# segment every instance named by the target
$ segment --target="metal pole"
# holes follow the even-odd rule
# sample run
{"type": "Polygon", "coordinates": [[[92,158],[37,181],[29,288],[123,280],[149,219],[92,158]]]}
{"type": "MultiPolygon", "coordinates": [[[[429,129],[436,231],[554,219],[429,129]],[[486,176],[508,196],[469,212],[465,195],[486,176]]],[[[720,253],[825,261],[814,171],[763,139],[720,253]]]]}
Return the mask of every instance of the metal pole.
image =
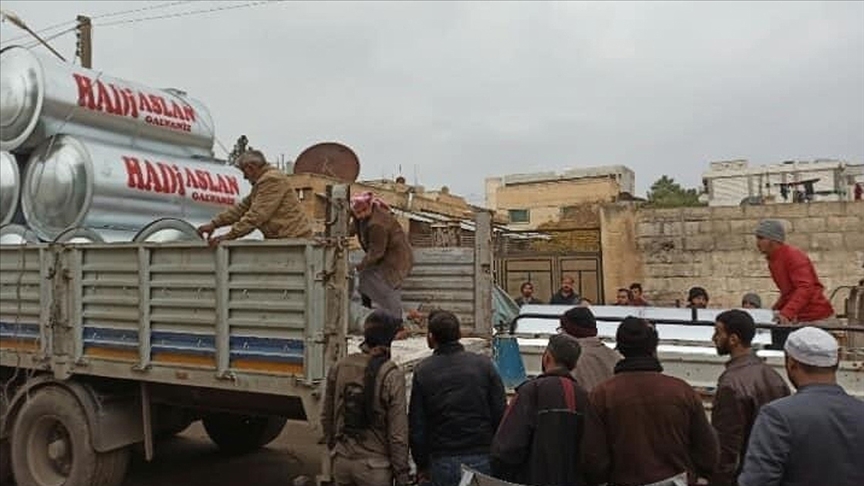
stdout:
{"type": "Polygon", "coordinates": [[[14,25],[24,30],[34,37],[38,41],[61,60],[65,61],[65,58],[54,49],[37,34],[28,27],[21,19],[11,12],[1,11],[2,17],[10,21],[14,25]]]}

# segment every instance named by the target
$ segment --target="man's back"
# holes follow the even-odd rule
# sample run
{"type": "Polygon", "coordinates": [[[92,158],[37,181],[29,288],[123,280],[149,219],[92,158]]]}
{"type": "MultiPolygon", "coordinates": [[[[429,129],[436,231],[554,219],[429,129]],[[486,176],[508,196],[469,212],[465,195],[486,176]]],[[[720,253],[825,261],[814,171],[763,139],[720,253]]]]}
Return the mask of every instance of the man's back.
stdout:
{"type": "Polygon", "coordinates": [[[408,237],[396,218],[387,209],[374,207],[371,216],[359,227],[358,236],[366,254],[364,260],[366,266],[379,265],[383,268],[385,279],[394,286],[399,286],[403,280],[410,272],[414,264],[413,251],[408,237]]]}
{"type": "MultiPolygon", "coordinates": [[[[304,211],[287,175],[273,166],[261,176],[262,180],[255,184],[259,186],[261,181],[271,181],[275,184],[287,186],[287,190],[280,194],[280,199],[277,203],[270,219],[264,221],[259,229],[267,238],[299,238],[312,236],[312,229],[309,219],[304,211]]],[[[258,197],[274,197],[269,194],[258,193],[258,197]]]]}
{"type": "Polygon", "coordinates": [[[772,402],[762,407],[752,431],[743,470],[738,480],[740,486],[807,486],[820,485],[843,486],[859,486],[864,484],[864,461],[861,456],[864,449],[864,402],[847,394],[842,388],[836,385],[811,385],[800,388],[795,395],[772,402]]]}
{"type": "Polygon", "coordinates": [[[578,338],[582,353],[573,372],[573,376],[581,386],[590,391],[598,384],[611,378],[614,374],[614,370],[615,364],[623,358],[614,350],[608,347],[597,337],[589,337],[585,338],[578,338]]]}
{"type": "MultiPolygon", "coordinates": [[[[392,426],[388,418],[391,413],[399,414],[404,408],[404,398],[398,410],[389,410],[388,395],[404,395],[405,386],[404,375],[392,361],[388,361],[380,368],[376,381],[375,417],[370,418],[367,430],[359,437],[344,436],[346,417],[339,412],[346,410],[346,390],[353,384],[363,384],[365,371],[371,357],[364,353],[356,353],[345,357],[335,365],[328,376],[328,391],[332,391],[332,410],[329,417],[324,417],[326,432],[336,441],[335,450],[346,457],[365,456],[378,456],[389,457],[391,444],[388,435],[389,430],[392,426]]],[[[407,417],[399,418],[400,427],[404,427],[407,417]]],[[[407,435],[407,431],[402,430],[402,435],[407,435]]],[[[350,408],[356,404],[347,406],[350,408]]]]}
{"type": "Polygon", "coordinates": [[[498,478],[521,484],[536,485],[557,485],[578,486],[586,484],[597,484],[604,481],[608,468],[608,449],[603,428],[589,401],[587,392],[574,381],[565,368],[551,370],[520,386],[496,435],[491,455],[493,472],[498,478]]]}
{"type": "Polygon", "coordinates": [[[698,396],[687,382],[652,371],[629,371],[618,373],[612,378],[596,386],[591,393],[591,401],[604,425],[613,458],[609,483],[624,486],[637,486],[666,479],[686,471],[691,475],[690,482],[695,482],[694,474],[709,476],[715,467],[718,451],[717,442],[698,396]]]}
{"type": "Polygon", "coordinates": [[[432,356],[420,363],[415,370],[413,378],[410,415],[412,452],[418,464],[426,462],[430,456],[453,456],[476,453],[487,453],[506,406],[505,392],[501,380],[488,357],[465,351],[457,342],[440,345],[432,356]]]}

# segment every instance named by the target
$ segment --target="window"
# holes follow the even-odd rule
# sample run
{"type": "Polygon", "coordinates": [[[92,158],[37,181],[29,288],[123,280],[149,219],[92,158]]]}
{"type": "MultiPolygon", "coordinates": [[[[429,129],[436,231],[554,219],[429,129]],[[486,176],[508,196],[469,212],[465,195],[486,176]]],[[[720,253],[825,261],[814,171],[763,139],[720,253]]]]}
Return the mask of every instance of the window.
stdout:
{"type": "Polygon", "coordinates": [[[508,211],[509,213],[509,218],[511,223],[530,223],[530,217],[529,210],[525,209],[512,209],[508,211]]]}

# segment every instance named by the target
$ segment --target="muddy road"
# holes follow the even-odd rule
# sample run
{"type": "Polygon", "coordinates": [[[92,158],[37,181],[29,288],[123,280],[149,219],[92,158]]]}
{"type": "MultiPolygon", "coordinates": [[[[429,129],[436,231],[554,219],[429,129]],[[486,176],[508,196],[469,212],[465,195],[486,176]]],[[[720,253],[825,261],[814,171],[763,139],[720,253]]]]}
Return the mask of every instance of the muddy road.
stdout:
{"type": "Polygon", "coordinates": [[[241,456],[223,455],[207,437],[199,421],[176,437],[157,444],[153,461],[148,463],[143,460],[143,449],[139,448],[133,451],[133,458],[124,486],[290,486],[295,478],[301,475],[314,476],[319,470],[320,455],[323,448],[306,423],[289,421],[281,435],[264,449],[241,456]]]}

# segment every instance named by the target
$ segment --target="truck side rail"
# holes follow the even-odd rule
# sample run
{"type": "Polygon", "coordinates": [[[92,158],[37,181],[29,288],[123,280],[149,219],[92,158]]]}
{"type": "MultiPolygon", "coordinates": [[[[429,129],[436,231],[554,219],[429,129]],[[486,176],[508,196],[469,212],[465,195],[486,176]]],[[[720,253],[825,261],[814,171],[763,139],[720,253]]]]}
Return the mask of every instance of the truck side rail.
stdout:
{"type": "Polygon", "coordinates": [[[315,387],[326,375],[325,351],[329,333],[327,305],[341,306],[334,300],[345,299],[347,282],[333,280],[337,266],[346,264],[341,241],[332,239],[225,242],[214,250],[199,242],[162,244],[155,243],[30,245],[0,248],[0,338],[0,361],[1,365],[52,371],[60,380],[76,374],[277,394],[291,394],[294,387],[315,387]]]}

